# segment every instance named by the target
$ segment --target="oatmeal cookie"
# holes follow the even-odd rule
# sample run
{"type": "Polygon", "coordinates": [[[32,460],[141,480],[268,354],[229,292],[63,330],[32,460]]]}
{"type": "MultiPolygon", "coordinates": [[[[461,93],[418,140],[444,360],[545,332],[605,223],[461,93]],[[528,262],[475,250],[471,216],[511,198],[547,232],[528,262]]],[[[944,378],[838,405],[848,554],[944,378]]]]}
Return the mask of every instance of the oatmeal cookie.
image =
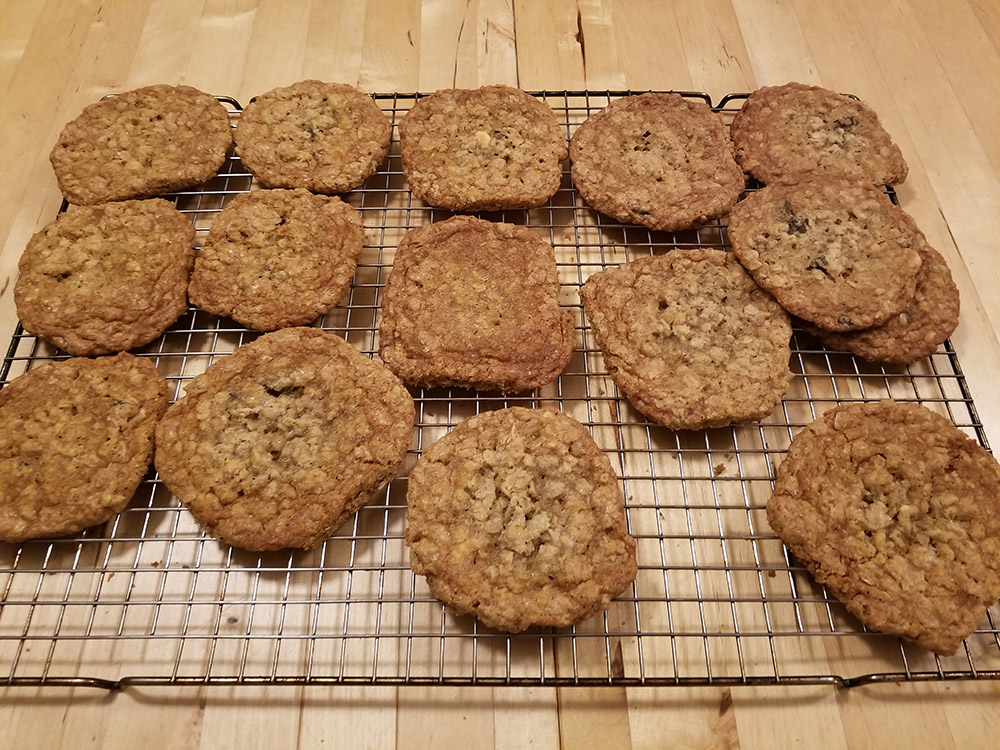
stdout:
{"type": "Polygon", "coordinates": [[[123,353],[115,356],[94,359],[78,358],[44,364],[12,380],[0,392],[0,541],[13,542],[72,534],[110,519],[126,507],[146,472],[153,454],[154,430],[167,405],[167,382],[150,361],[123,353]]]}
{"type": "Polygon", "coordinates": [[[567,157],[566,136],[550,107],[542,100],[510,86],[493,85],[474,89],[444,89],[419,99],[401,121],[399,127],[403,171],[414,195],[431,205],[457,211],[470,211],[537,207],[556,194],[562,174],[560,162],[567,157]]]}
{"type": "Polygon", "coordinates": [[[189,86],[172,86],[159,84],[125,92],[87,106],[80,115],[65,126],[49,156],[61,191],[70,203],[85,205],[158,195],[198,185],[215,175],[224,162],[233,140],[228,111],[216,98],[189,86]]]}
{"type": "Polygon", "coordinates": [[[426,450],[409,475],[407,496],[408,510],[406,536],[412,570],[425,577],[431,592],[457,614],[473,614],[486,626],[517,633],[533,625],[564,627],[609,607],[612,598],[622,593],[636,576],[635,542],[627,532],[622,494],[610,462],[580,423],[557,412],[516,407],[480,414],[460,424],[426,450]]]}
{"type": "Polygon", "coordinates": [[[850,352],[868,361],[896,364],[909,364],[932,354],[954,331],[958,325],[960,308],[960,295],[944,258],[921,237],[916,247],[923,261],[914,296],[904,312],[878,327],[843,333],[829,332],[807,324],[807,330],[819,338],[831,349],[850,352]]]}
{"type": "Polygon", "coordinates": [[[196,260],[188,291],[191,303],[213,314],[228,317],[254,330],[263,331],[307,324],[336,305],[350,285],[363,244],[364,232],[360,216],[356,210],[336,197],[311,194],[307,191],[274,189],[239,195],[228,203],[213,223],[196,260]]]}
{"type": "Polygon", "coordinates": [[[343,193],[353,189],[374,173],[388,154],[392,125],[372,97],[347,84],[305,80],[286,87],[275,88],[253,99],[240,116],[235,133],[236,149],[243,163],[266,188],[303,188],[314,192],[332,194],[343,193]]]}
{"type": "Polygon", "coordinates": [[[779,403],[792,377],[789,367],[791,327],[787,313],[768,294],[757,286],[732,255],[720,250],[677,250],[658,256],[639,259],[592,275],[580,290],[584,308],[613,380],[640,412],[671,429],[700,429],[762,419],[779,403]]]}
{"type": "Polygon", "coordinates": [[[766,507],[768,521],[798,560],[865,625],[881,632],[901,636],[943,656],[954,653],[1000,595],[1000,466],[993,457],[945,418],[918,404],[888,402],[847,404],[828,411],[796,435],[778,471],[774,492],[766,507]]]}
{"type": "Polygon", "coordinates": [[[527,228],[457,215],[448,220],[412,230],[400,242],[382,300],[382,318],[380,328],[380,355],[387,367],[408,383],[426,386],[450,385],[515,392],[537,387],[555,380],[568,362],[573,349],[573,321],[570,313],[560,310],[557,271],[553,247],[527,228]]]}
{"type": "Polygon", "coordinates": [[[288,328],[263,336],[213,364],[189,383],[182,398],[170,407],[157,429],[155,464],[164,482],[209,533],[235,546],[254,551],[313,547],[328,537],[384,483],[395,475],[409,447],[415,415],[414,401],[396,377],[337,336],[312,328],[288,328]]]}
{"type": "Polygon", "coordinates": [[[596,210],[619,221],[639,224],[651,229],[673,231],[698,225],[727,214],[744,188],[744,176],[734,158],[733,148],[721,118],[701,100],[691,100],[673,93],[648,93],[615,100],[603,110],[587,118],[573,135],[570,147],[573,181],[585,201],[596,210]]]}
{"type": "Polygon", "coordinates": [[[921,264],[918,248],[922,237],[913,220],[877,188],[842,178],[815,176],[793,182],[770,185],[744,199],[730,213],[728,231],[733,251],[757,282],[791,313],[829,331],[847,331],[878,326],[903,312],[913,299],[921,264]]]}
{"type": "Polygon", "coordinates": [[[897,184],[905,180],[908,169],[900,150],[882,126],[875,112],[862,102],[826,89],[792,82],[785,85],[761,88],[751,94],[733,120],[730,130],[738,161],[744,170],[763,183],[786,181],[812,172],[869,182],[876,185],[897,184]]]}
{"type": "Polygon", "coordinates": [[[194,259],[195,230],[191,222],[170,203],[159,198],[72,207],[32,237],[20,259],[14,295],[17,312],[26,331],[50,341],[72,355],[89,356],[122,351],[142,346],[163,334],[187,309],[187,283],[194,259]]]}

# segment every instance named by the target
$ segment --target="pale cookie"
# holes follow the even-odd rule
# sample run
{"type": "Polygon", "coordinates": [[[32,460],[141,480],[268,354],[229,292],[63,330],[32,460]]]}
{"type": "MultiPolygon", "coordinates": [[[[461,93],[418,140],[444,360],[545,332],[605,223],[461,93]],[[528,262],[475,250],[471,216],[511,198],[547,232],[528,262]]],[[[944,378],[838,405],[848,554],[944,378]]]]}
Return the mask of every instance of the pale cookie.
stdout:
{"type": "Polygon", "coordinates": [[[386,365],[406,382],[426,386],[451,385],[516,393],[555,381],[567,363],[573,350],[573,316],[559,308],[559,285],[553,247],[527,228],[461,216],[410,231],[399,244],[383,296],[379,354],[386,365]]]}
{"type": "Polygon", "coordinates": [[[537,207],[556,194],[562,178],[561,161],[567,157],[566,135],[549,106],[542,100],[510,86],[494,85],[473,89],[444,89],[417,100],[399,124],[402,167],[411,191],[427,204],[457,211],[471,211],[537,207]]]}
{"type": "Polygon", "coordinates": [[[751,94],[733,120],[730,130],[738,161],[745,171],[764,183],[790,180],[811,173],[843,177],[879,185],[896,184],[904,181],[908,170],[900,150],[882,126],[875,112],[863,102],[823,88],[795,83],[761,88],[751,94]]]}
{"type": "Polygon", "coordinates": [[[778,300],[789,312],[829,331],[849,331],[880,325],[903,312],[913,299],[921,265],[919,246],[923,238],[912,219],[876,187],[840,178],[815,176],[795,182],[770,185],[744,198],[733,210],[729,218],[728,233],[734,253],[758,283],[778,300]]]}
{"type": "Polygon", "coordinates": [[[98,359],[77,358],[44,364],[12,380],[0,392],[0,540],[10,542],[68,535],[109,520],[124,509],[133,496],[152,459],[155,426],[167,406],[167,382],[150,361],[126,353],[98,359]]]}
{"type": "Polygon", "coordinates": [[[356,210],[336,197],[311,194],[307,191],[274,189],[239,195],[226,205],[213,223],[196,260],[188,291],[191,303],[213,314],[228,317],[249,328],[262,331],[307,324],[337,305],[350,286],[363,245],[364,233],[361,218],[356,210]]]}
{"type": "Polygon", "coordinates": [[[215,175],[223,164],[233,141],[228,111],[216,98],[189,86],[172,86],[159,84],[125,92],[87,106],[79,116],[65,126],[49,156],[61,191],[70,203],[88,205],[111,201],[154,196],[199,185],[215,175]]]}
{"type": "Polygon", "coordinates": [[[670,429],[701,429],[757,420],[767,416],[780,401],[792,377],[789,367],[791,327],[788,316],[770,295],[758,287],[731,254],[717,250],[676,250],[662,255],[639,259],[592,275],[580,290],[584,309],[613,380],[640,412],[670,429]]]}
{"type": "Polygon", "coordinates": [[[165,332],[187,309],[187,284],[194,258],[195,227],[168,201],[151,199],[72,207],[31,238],[21,258],[13,295],[24,330],[50,341],[72,355],[90,356],[128,350],[147,344],[165,332]]]}
{"type": "Polygon", "coordinates": [[[922,259],[922,267],[913,299],[902,313],[878,327],[843,333],[829,332],[807,324],[807,330],[821,339],[826,346],[832,349],[850,352],[868,361],[898,364],[910,364],[932,354],[954,331],[958,325],[960,308],[960,296],[945,259],[922,238],[917,247],[922,259]]]}
{"type": "Polygon", "coordinates": [[[240,116],[235,133],[237,151],[243,163],[266,188],[303,188],[314,192],[331,194],[344,193],[358,186],[374,173],[388,154],[392,125],[372,97],[347,84],[305,80],[286,87],[279,87],[254,98],[240,116]]]}
{"type": "Polygon", "coordinates": [[[581,424],[558,412],[517,407],[476,415],[427,448],[411,472],[408,482],[406,542],[410,549],[410,564],[415,573],[425,576],[431,593],[456,613],[475,615],[485,626],[517,633],[533,625],[565,627],[609,607],[612,598],[622,593],[636,577],[635,543],[626,528],[623,497],[611,464],[581,424]]]}
{"type": "Polygon", "coordinates": [[[993,457],[945,418],[918,404],[886,402],[843,405],[828,412],[796,435],[778,469],[774,492],[767,505],[767,519],[797,559],[867,627],[902,637],[945,656],[954,653],[1000,595],[1000,466],[993,457]]]}
{"type": "Polygon", "coordinates": [[[289,328],[265,335],[215,363],[188,384],[183,397],[169,408],[157,430],[155,464],[162,480],[210,534],[234,546],[255,551],[313,547],[327,538],[384,483],[394,477],[410,444],[415,415],[414,401],[393,374],[335,335],[312,328],[289,328]]]}
{"type": "Polygon", "coordinates": [[[639,224],[651,229],[673,231],[698,225],[727,214],[744,188],[744,175],[735,161],[732,146],[721,118],[701,100],[692,100],[673,93],[647,93],[614,100],[603,110],[590,116],[574,133],[570,147],[573,181],[584,200],[596,210],[622,222],[639,224]]]}

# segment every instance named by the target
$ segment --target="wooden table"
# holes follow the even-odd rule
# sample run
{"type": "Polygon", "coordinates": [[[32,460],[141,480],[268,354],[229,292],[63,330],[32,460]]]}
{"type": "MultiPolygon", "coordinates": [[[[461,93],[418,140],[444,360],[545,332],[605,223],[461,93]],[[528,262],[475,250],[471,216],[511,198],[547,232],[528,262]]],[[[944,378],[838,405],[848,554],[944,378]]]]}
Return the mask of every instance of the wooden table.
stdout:
{"type": "MultiPolygon", "coordinates": [[[[1000,5],[994,0],[679,0],[675,2],[442,0],[414,1],[142,0],[3,0],[0,11],[0,340],[7,341],[16,321],[11,291],[18,258],[30,235],[56,215],[61,200],[46,156],[63,124],[103,95],[155,82],[184,83],[245,102],[258,93],[308,77],[353,83],[369,91],[428,92],[442,87],[505,83],[527,90],[679,90],[707,92],[716,101],[724,94],[794,80],[855,93],[874,107],[907,156],[910,177],[898,190],[899,200],[949,262],[962,293],[962,322],[952,338],[990,443],[1000,446],[1000,343],[1000,128],[1000,5]]],[[[76,688],[1,688],[0,720],[8,747],[217,747],[654,748],[886,747],[987,748],[1000,746],[1000,682],[935,682],[838,689],[831,687],[527,687],[360,686],[131,688],[116,694],[76,688]]]]}

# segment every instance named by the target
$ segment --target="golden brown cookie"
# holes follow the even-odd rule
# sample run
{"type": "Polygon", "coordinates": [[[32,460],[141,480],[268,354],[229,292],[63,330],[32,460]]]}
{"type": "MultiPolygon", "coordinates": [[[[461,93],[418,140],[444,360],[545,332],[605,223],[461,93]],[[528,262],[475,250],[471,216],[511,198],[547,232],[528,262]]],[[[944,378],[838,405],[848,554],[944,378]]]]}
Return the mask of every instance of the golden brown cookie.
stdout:
{"type": "Polygon", "coordinates": [[[546,202],[558,190],[562,173],[560,162],[567,157],[566,135],[549,106],[542,100],[510,86],[494,85],[473,89],[444,89],[419,99],[401,121],[399,127],[403,171],[414,195],[431,205],[458,211],[470,211],[536,207],[546,202]]]}
{"type": "Polygon", "coordinates": [[[481,414],[462,423],[427,449],[409,475],[407,496],[408,522],[406,537],[412,570],[425,577],[432,594],[457,613],[475,615],[484,625],[508,632],[519,632],[532,625],[564,627],[609,607],[611,599],[623,592],[636,575],[635,542],[627,532],[622,494],[609,461],[580,423],[558,412],[515,407],[481,414]]]}
{"type": "Polygon", "coordinates": [[[868,361],[898,364],[910,364],[933,353],[954,331],[958,325],[960,308],[960,295],[944,258],[921,237],[917,249],[923,261],[914,296],[907,308],[900,314],[878,327],[843,333],[829,332],[808,324],[807,330],[821,339],[826,346],[836,350],[850,352],[868,361]]]}
{"type": "Polygon", "coordinates": [[[1000,596],[1000,466],[993,457],[945,418],[918,404],[887,402],[846,404],[829,411],[796,435],[778,471],[774,492],[767,505],[768,521],[798,560],[867,627],[908,639],[942,655],[953,654],[1000,596]]]}
{"type": "Polygon", "coordinates": [[[592,275],[580,290],[583,306],[613,380],[640,412],[671,429],[699,429],[762,419],[779,403],[792,377],[789,367],[791,327],[787,314],[767,293],[758,287],[731,254],[718,250],[675,250],[658,256],[639,259],[592,275]]]}
{"type": "Polygon", "coordinates": [[[761,88],[751,94],[733,120],[730,130],[738,161],[744,170],[764,183],[790,180],[812,173],[843,177],[879,185],[896,184],[904,181],[908,170],[900,150],[882,126],[875,112],[863,102],[823,88],[794,83],[761,88]]]}
{"type": "Polygon", "coordinates": [[[350,286],[363,244],[364,234],[361,218],[356,210],[336,197],[315,195],[307,191],[274,189],[239,195],[226,205],[213,223],[196,260],[188,291],[191,303],[213,314],[228,317],[249,328],[262,331],[307,324],[335,306],[350,286]]]}
{"type": "Polygon", "coordinates": [[[13,297],[25,331],[50,341],[72,355],[90,356],[133,349],[156,339],[187,310],[187,284],[194,258],[195,227],[171,203],[158,199],[119,202],[70,208],[31,238],[21,258],[13,297]]]}
{"type": "Polygon", "coordinates": [[[233,545],[254,551],[313,547],[331,535],[344,520],[358,510],[379,486],[394,476],[409,447],[415,415],[414,400],[390,372],[335,335],[312,328],[289,328],[265,335],[215,363],[188,384],[183,397],[169,408],[157,430],[155,464],[164,482],[209,533],[233,545]]]}
{"type": "Polygon", "coordinates": [[[589,117],[573,135],[570,147],[573,181],[585,201],[596,210],[619,221],[639,224],[652,229],[671,231],[685,229],[725,215],[737,200],[744,187],[744,177],[734,158],[733,148],[722,120],[705,102],[670,93],[647,93],[614,100],[603,110],[589,117]]]}
{"type": "Polygon", "coordinates": [[[240,116],[235,133],[237,151],[243,163],[266,188],[302,188],[315,192],[333,194],[346,192],[358,186],[377,169],[388,153],[392,126],[372,97],[347,84],[305,80],[286,87],[279,87],[254,98],[240,116]]]}
{"type": "Polygon", "coordinates": [[[0,541],[19,542],[30,539],[68,535],[108,520],[125,508],[146,473],[152,456],[155,425],[167,407],[167,382],[150,361],[125,353],[97,359],[77,358],[44,364],[12,380],[0,392],[0,541]]]}
{"type": "Polygon", "coordinates": [[[534,388],[555,380],[566,365],[574,348],[572,316],[559,308],[559,285],[553,247],[527,228],[464,216],[458,216],[410,231],[400,242],[382,300],[382,318],[380,328],[380,355],[387,366],[406,382],[427,386],[450,385],[515,392],[534,388]]]}
{"type": "Polygon", "coordinates": [[[88,205],[111,201],[154,196],[198,185],[215,175],[224,162],[233,138],[227,110],[216,98],[189,86],[173,86],[158,84],[125,92],[87,106],[80,115],[65,126],[49,156],[61,191],[70,203],[88,205]]]}
{"type": "Polygon", "coordinates": [[[918,248],[922,237],[913,220],[875,186],[840,178],[814,176],[790,183],[772,184],[748,196],[733,209],[729,218],[728,232],[733,251],[758,284],[772,294],[789,312],[829,331],[849,331],[880,325],[903,312],[913,299],[921,264],[918,248]]]}

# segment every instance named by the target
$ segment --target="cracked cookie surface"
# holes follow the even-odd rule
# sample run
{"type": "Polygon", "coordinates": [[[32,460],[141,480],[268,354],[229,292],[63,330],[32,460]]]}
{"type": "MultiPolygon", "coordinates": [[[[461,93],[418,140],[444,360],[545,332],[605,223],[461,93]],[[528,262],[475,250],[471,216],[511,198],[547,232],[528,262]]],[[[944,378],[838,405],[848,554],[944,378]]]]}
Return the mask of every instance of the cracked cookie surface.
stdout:
{"type": "Polygon", "coordinates": [[[228,112],[216,98],[189,86],[173,86],[158,84],[125,92],[87,106],[80,115],[65,126],[49,156],[61,191],[70,203],[85,205],[158,195],[198,185],[215,175],[224,162],[233,140],[228,112]]]}
{"type": "Polygon", "coordinates": [[[789,366],[791,327],[788,315],[768,293],[759,288],[731,254],[718,250],[675,250],[659,256],[639,259],[592,275],[580,290],[584,307],[612,378],[639,411],[671,429],[699,429],[764,418],[779,403],[791,379],[789,366]]]}
{"type": "Polygon", "coordinates": [[[514,407],[480,414],[460,424],[426,450],[410,474],[407,494],[408,518],[406,537],[412,570],[425,577],[432,593],[456,613],[475,615],[486,626],[517,633],[533,625],[564,627],[609,607],[612,598],[622,593],[636,576],[635,542],[626,530],[623,497],[610,462],[580,423],[558,412],[514,407]]]}
{"type": "Polygon", "coordinates": [[[157,429],[155,464],[166,485],[212,535],[241,548],[255,551],[314,547],[332,534],[343,521],[359,509],[382,484],[394,477],[409,447],[415,415],[413,399],[394,375],[338,337],[314,328],[289,328],[265,335],[215,363],[189,383],[182,398],[171,405],[157,429]]]}
{"type": "Polygon", "coordinates": [[[451,385],[516,392],[538,387],[557,379],[573,352],[573,316],[559,308],[559,284],[553,247],[528,228],[459,216],[410,231],[399,244],[382,300],[382,318],[380,326],[380,354],[385,364],[406,382],[429,386],[451,385]]]}
{"type": "Polygon", "coordinates": [[[347,84],[326,82],[310,79],[274,89],[254,98],[241,115],[235,131],[236,149],[243,163],[266,188],[303,188],[313,192],[335,194],[352,190],[373,174],[388,154],[392,125],[372,97],[347,84]]]}
{"type": "Polygon", "coordinates": [[[828,331],[849,331],[880,325],[903,312],[914,296],[922,259],[918,250],[922,237],[913,220],[876,187],[842,178],[812,176],[795,182],[772,184],[747,196],[730,213],[728,231],[734,253],[758,284],[772,294],[787,311],[828,331]]]}
{"type": "Polygon", "coordinates": [[[704,101],[688,99],[672,93],[648,93],[615,100],[603,110],[588,117],[572,136],[570,148],[572,178],[583,199],[594,209],[619,221],[638,224],[654,229],[671,231],[685,229],[725,215],[737,200],[744,187],[744,175],[735,161],[733,148],[722,120],[704,101]]]}
{"type": "Polygon", "coordinates": [[[876,185],[897,184],[905,180],[907,167],[900,150],[882,126],[875,112],[863,102],[823,88],[793,82],[779,86],[764,87],[752,93],[734,117],[730,130],[738,161],[743,169],[763,183],[786,181],[811,172],[865,181],[876,185]]]}
{"type": "Polygon", "coordinates": [[[167,382],[150,361],[126,353],[97,359],[77,358],[42,365],[14,379],[0,391],[0,540],[8,542],[71,534],[106,521],[124,509],[133,496],[152,459],[155,427],[167,406],[167,382]]]}
{"type": "Polygon", "coordinates": [[[885,402],[849,404],[832,409],[797,434],[779,468],[774,491],[765,508],[770,525],[815,579],[829,588],[862,623],[875,630],[901,636],[943,655],[953,654],[1000,595],[1000,466],[993,457],[944,417],[919,404],[885,402]]]}
{"type": "Polygon", "coordinates": [[[195,227],[170,203],[160,199],[122,201],[91,206],[73,206],[32,237],[21,257],[14,292],[16,309],[26,331],[52,342],[71,355],[88,356],[124,351],[145,345],[165,332],[187,309],[187,282],[194,260],[195,227]]]}
{"type": "Polygon", "coordinates": [[[472,211],[535,207],[543,204],[558,191],[562,174],[561,161],[567,157],[566,137],[552,110],[545,102],[518,89],[500,84],[472,89],[443,89],[417,100],[399,124],[402,165],[409,187],[415,195],[428,204],[457,211],[472,211]]]}
{"type": "Polygon", "coordinates": [[[213,223],[195,262],[188,293],[193,304],[213,314],[231,318],[257,332],[307,324],[337,305],[350,285],[364,241],[364,232],[360,216],[354,208],[333,196],[315,195],[304,190],[272,189],[239,195],[226,205],[213,223]]]}

